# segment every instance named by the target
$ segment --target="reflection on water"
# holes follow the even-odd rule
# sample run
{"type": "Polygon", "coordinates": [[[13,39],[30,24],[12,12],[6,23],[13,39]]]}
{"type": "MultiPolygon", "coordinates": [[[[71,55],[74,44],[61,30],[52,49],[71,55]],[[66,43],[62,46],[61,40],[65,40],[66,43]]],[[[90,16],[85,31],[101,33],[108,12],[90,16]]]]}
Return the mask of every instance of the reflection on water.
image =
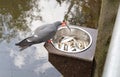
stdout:
{"type": "Polygon", "coordinates": [[[99,16],[100,10],[100,3],[101,5],[100,0],[71,0],[70,5],[66,14],[64,18],[65,20],[69,21],[70,24],[82,26],[94,28],[97,28],[97,24],[99,16]]]}
{"type": "Polygon", "coordinates": [[[90,27],[97,28],[97,23],[99,15],[100,4],[99,0],[53,0],[16,0],[0,0],[0,64],[1,62],[0,71],[0,77],[4,77],[2,76],[9,77],[54,77],[58,77],[62,75],[48,62],[48,54],[46,50],[43,46],[44,43],[34,45],[26,49],[22,52],[19,52],[19,48],[14,45],[15,43],[20,41],[26,37],[32,34],[33,31],[39,26],[43,24],[50,23],[51,23],[58,20],[62,21],[64,20],[68,21],[68,23],[77,25],[81,26],[85,26],[90,27]],[[6,73],[3,72],[5,71],[6,73]]]}

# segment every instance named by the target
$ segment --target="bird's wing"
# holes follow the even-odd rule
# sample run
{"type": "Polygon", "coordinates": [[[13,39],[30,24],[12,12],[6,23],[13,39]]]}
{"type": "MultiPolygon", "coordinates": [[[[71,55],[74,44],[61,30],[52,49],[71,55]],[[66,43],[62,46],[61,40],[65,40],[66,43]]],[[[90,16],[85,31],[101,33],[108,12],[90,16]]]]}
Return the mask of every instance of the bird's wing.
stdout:
{"type": "Polygon", "coordinates": [[[46,31],[43,30],[39,31],[39,34],[31,36],[31,37],[26,40],[36,43],[39,43],[44,42],[50,39],[55,35],[56,31],[52,30],[54,31],[44,30],[46,31]]]}
{"type": "Polygon", "coordinates": [[[41,30],[45,29],[46,27],[50,25],[51,27],[51,24],[48,24],[40,26],[36,29],[35,28],[34,34],[38,34],[41,30]]]}

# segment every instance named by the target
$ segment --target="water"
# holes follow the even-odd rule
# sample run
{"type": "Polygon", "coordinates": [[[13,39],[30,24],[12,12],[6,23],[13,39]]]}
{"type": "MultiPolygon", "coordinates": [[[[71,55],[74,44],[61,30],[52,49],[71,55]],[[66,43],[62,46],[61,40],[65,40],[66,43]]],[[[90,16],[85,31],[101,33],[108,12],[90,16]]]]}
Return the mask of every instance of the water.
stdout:
{"type": "MultiPolygon", "coordinates": [[[[15,42],[16,43],[20,41],[26,37],[30,36],[37,27],[41,25],[54,22],[58,20],[62,21],[64,20],[68,21],[68,24],[73,24],[83,26],[90,26],[87,24],[91,24],[92,26],[90,27],[96,27],[96,18],[91,19],[89,15],[89,14],[92,15],[91,13],[87,14],[85,14],[86,12],[82,13],[82,7],[83,5],[87,7],[86,8],[85,11],[90,12],[89,9],[90,4],[88,4],[89,1],[87,0],[85,1],[73,0],[29,0],[21,1],[23,0],[16,0],[18,1],[12,0],[0,0],[0,77],[59,77],[63,76],[48,62],[48,53],[44,47],[44,43],[34,45],[20,52],[18,47],[15,46],[15,42]],[[84,17],[87,15],[88,17],[88,18],[84,17]],[[90,21],[93,20],[94,20],[94,22],[90,21]],[[79,11],[77,10],[78,8],[79,10],[79,11]]],[[[97,13],[94,13],[95,17],[97,17],[97,13]]],[[[100,7],[96,7],[97,10],[100,7]]]]}

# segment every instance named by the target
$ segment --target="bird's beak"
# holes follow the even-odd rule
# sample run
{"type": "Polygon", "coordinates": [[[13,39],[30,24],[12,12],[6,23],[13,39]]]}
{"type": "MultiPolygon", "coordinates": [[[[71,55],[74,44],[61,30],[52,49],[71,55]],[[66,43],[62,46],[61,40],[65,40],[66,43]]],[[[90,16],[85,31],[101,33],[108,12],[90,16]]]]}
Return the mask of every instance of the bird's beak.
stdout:
{"type": "Polygon", "coordinates": [[[66,26],[71,32],[71,30],[69,26],[68,26],[66,22],[62,22],[62,27],[66,26]]]}

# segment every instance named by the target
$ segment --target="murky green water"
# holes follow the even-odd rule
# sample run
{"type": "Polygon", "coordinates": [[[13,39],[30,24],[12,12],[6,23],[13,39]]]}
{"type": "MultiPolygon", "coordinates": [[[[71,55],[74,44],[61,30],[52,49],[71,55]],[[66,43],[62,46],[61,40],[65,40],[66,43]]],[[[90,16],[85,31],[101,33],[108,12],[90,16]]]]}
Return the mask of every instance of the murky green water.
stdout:
{"type": "Polygon", "coordinates": [[[14,45],[17,42],[32,34],[33,31],[39,26],[43,24],[50,23],[51,23],[58,20],[62,21],[65,20],[70,24],[81,26],[96,28],[97,28],[97,23],[99,15],[100,5],[100,4],[99,0],[0,0],[0,54],[0,62],[2,63],[0,67],[0,77],[1,77],[5,75],[5,77],[24,77],[26,75],[30,77],[55,77],[61,76],[61,75],[48,61],[48,55],[46,50],[43,46],[43,44],[37,44],[30,47],[26,49],[22,52],[19,52],[19,48],[14,45]],[[8,72],[8,76],[2,71],[3,69],[8,72]],[[6,59],[3,61],[4,57],[6,59]],[[23,72],[24,74],[24,75],[22,74],[23,72]]]}

